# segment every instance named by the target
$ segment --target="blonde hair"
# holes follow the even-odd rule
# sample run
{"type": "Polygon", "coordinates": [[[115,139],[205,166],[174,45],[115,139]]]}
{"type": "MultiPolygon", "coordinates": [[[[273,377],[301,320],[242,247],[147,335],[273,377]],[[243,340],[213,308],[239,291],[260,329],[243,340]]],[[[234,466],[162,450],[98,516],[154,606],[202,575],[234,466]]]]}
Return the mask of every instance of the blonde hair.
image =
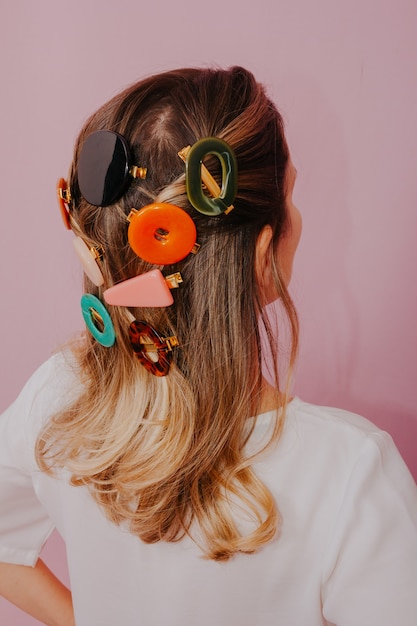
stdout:
{"type": "MultiPolygon", "coordinates": [[[[104,288],[155,268],[135,255],[127,243],[127,217],[132,207],[139,208],[152,201],[166,201],[184,208],[194,219],[201,249],[176,265],[163,268],[165,273],[180,271],[185,282],[174,293],[174,304],[168,308],[130,309],[116,306],[109,309],[118,339],[112,348],[105,348],[88,336],[76,350],[85,389],[72,405],[50,419],[37,442],[37,462],[45,472],[64,465],[70,471],[73,485],[88,485],[93,496],[116,525],[127,521],[132,532],[146,542],[175,541],[190,533],[210,559],[227,559],[238,551],[251,553],[275,536],[278,517],[276,504],[266,486],[256,477],[245,449],[259,413],[262,394],[260,323],[265,326],[276,362],[276,344],[262,307],[262,297],[255,273],[255,244],[264,225],[271,225],[273,236],[268,252],[277,288],[292,329],[291,370],[297,350],[297,316],[276,260],[276,245],[288,226],[285,204],[285,179],[289,156],[280,115],[250,72],[236,66],[229,70],[185,69],[164,73],[139,82],[111,100],[88,120],[78,138],[69,183],[74,200],[71,212],[72,229],[90,245],[99,246],[104,250],[101,267],[106,283],[99,289],[86,278],[85,291],[100,297],[104,288]],[[80,146],[88,134],[101,129],[116,131],[126,138],[134,154],[134,163],[148,167],[146,180],[133,182],[123,197],[111,207],[92,207],[78,192],[77,165],[80,146]],[[183,165],[177,154],[181,148],[209,135],[223,138],[235,151],[239,168],[238,191],[233,210],[228,216],[210,217],[195,212],[187,198],[183,165]],[[179,342],[167,377],[154,377],[134,358],[127,330],[134,317],[147,322],[165,336],[177,335],[179,342]],[[240,531],[233,502],[237,502],[250,514],[255,526],[246,534],[240,531]]],[[[271,443],[277,440],[282,428],[285,405],[279,392],[278,369],[275,365],[277,412],[271,443]]],[[[215,177],[220,176],[217,159],[208,159],[206,165],[215,177]]]]}

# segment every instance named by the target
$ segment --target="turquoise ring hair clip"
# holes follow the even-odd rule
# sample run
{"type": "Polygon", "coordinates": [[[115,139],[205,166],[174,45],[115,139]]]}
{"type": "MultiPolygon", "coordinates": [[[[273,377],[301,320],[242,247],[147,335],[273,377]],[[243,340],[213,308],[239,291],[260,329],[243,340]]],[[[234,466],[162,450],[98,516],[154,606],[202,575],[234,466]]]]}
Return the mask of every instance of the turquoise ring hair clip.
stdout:
{"type": "Polygon", "coordinates": [[[81,299],[81,304],[82,314],[87,327],[91,334],[99,343],[105,347],[111,347],[115,342],[116,337],[114,327],[110,316],[107,310],[103,304],[98,298],[91,294],[84,294],[81,299]]]}

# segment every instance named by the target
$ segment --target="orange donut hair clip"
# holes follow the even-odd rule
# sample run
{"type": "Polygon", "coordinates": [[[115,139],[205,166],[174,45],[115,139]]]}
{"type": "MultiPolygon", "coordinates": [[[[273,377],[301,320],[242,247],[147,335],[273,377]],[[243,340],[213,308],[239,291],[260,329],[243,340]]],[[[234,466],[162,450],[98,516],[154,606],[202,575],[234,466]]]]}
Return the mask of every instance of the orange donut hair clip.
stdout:
{"type": "Polygon", "coordinates": [[[186,257],[194,248],[197,236],[195,224],[191,217],[182,209],[174,205],[166,203],[154,203],[146,206],[139,210],[133,209],[128,217],[129,224],[128,233],[129,244],[135,253],[144,260],[150,263],[158,265],[168,265],[176,263],[186,257]]]}
{"type": "Polygon", "coordinates": [[[71,201],[71,194],[66,181],[64,178],[60,178],[57,183],[57,197],[62,219],[65,226],[68,230],[72,230],[71,229],[69,214],[69,205],[71,201]]]}
{"type": "Polygon", "coordinates": [[[103,296],[105,301],[109,304],[118,306],[135,307],[163,307],[173,305],[173,299],[170,289],[177,287],[182,281],[181,273],[176,273],[166,277],[163,276],[160,270],[155,269],[117,284],[104,291],[103,296]]]}

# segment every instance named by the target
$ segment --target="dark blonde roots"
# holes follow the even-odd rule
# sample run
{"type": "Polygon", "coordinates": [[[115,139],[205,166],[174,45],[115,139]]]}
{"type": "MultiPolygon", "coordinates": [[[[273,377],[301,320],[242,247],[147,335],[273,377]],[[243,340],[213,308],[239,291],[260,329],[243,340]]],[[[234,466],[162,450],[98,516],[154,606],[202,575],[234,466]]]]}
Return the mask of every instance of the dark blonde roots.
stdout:
{"type": "MultiPolygon", "coordinates": [[[[199,542],[208,558],[225,560],[238,551],[251,553],[274,536],[279,516],[272,496],[252,470],[245,448],[260,407],[262,383],[259,324],[265,324],[276,362],[276,345],[262,308],[262,299],[255,276],[255,245],[261,229],[269,223],[274,233],[269,252],[278,291],[292,331],[291,370],[297,350],[297,317],[276,262],[276,246],[287,225],[285,202],[285,176],[289,156],[280,115],[250,72],[238,67],[229,70],[185,69],[164,73],[139,82],[111,100],[88,120],[78,138],[69,181],[74,199],[71,213],[72,229],[90,245],[103,247],[101,266],[106,283],[99,289],[86,278],[85,290],[101,298],[102,289],[154,268],[136,256],[128,246],[126,217],[132,209],[156,201],[170,202],[184,208],[196,222],[200,252],[164,269],[164,274],[180,271],[185,282],[174,292],[174,305],[165,309],[131,309],[109,306],[117,337],[116,344],[108,350],[88,336],[76,349],[85,390],[75,403],[51,419],[36,443],[38,463],[45,472],[64,465],[71,472],[73,485],[87,485],[113,523],[128,522],[132,532],[146,542],[174,541],[189,533],[199,542]],[[80,196],[77,184],[77,163],[80,146],[87,135],[102,128],[123,134],[132,148],[135,163],[148,168],[147,180],[133,182],[125,195],[113,207],[92,207],[80,196]],[[201,216],[188,202],[185,186],[184,165],[177,154],[180,149],[210,135],[222,138],[235,150],[239,169],[238,192],[232,213],[218,217],[201,216]],[[145,320],[166,336],[177,335],[181,347],[175,350],[169,376],[153,377],[134,359],[127,329],[133,318],[145,320]],[[237,526],[236,503],[249,514],[253,527],[245,534],[237,526]]],[[[206,165],[219,181],[219,165],[216,159],[208,159],[206,165]]],[[[272,442],[279,437],[284,411],[278,412],[272,442]]],[[[276,366],[277,408],[279,404],[278,370],[276,366]]]]}

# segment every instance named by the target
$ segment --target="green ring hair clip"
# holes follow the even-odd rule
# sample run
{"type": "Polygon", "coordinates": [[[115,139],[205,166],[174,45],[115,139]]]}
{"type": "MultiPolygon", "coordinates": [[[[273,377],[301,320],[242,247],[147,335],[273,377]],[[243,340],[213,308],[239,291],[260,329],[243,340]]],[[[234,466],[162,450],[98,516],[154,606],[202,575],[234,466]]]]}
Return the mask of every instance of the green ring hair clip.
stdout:
{"type": "Polygon", "coordinates": [[[186,162],[186,185],[188,198],[193,207],[201,213],[210,216],[214,216],[230,212],[233,208],[232,204],[237,194],[237,161],[233,149],[224,141],[215,137],[208,137],[198,141],[190,148],[189,146],[181,150],[178,154],[186,162]],[[204,157],[211,154],[219,159],[222,169],[222,186],[221,189],[203,163],[204,157]],[[213,197],[207,196],[203,190],[202,183],[204,183],[213,197]]]}

